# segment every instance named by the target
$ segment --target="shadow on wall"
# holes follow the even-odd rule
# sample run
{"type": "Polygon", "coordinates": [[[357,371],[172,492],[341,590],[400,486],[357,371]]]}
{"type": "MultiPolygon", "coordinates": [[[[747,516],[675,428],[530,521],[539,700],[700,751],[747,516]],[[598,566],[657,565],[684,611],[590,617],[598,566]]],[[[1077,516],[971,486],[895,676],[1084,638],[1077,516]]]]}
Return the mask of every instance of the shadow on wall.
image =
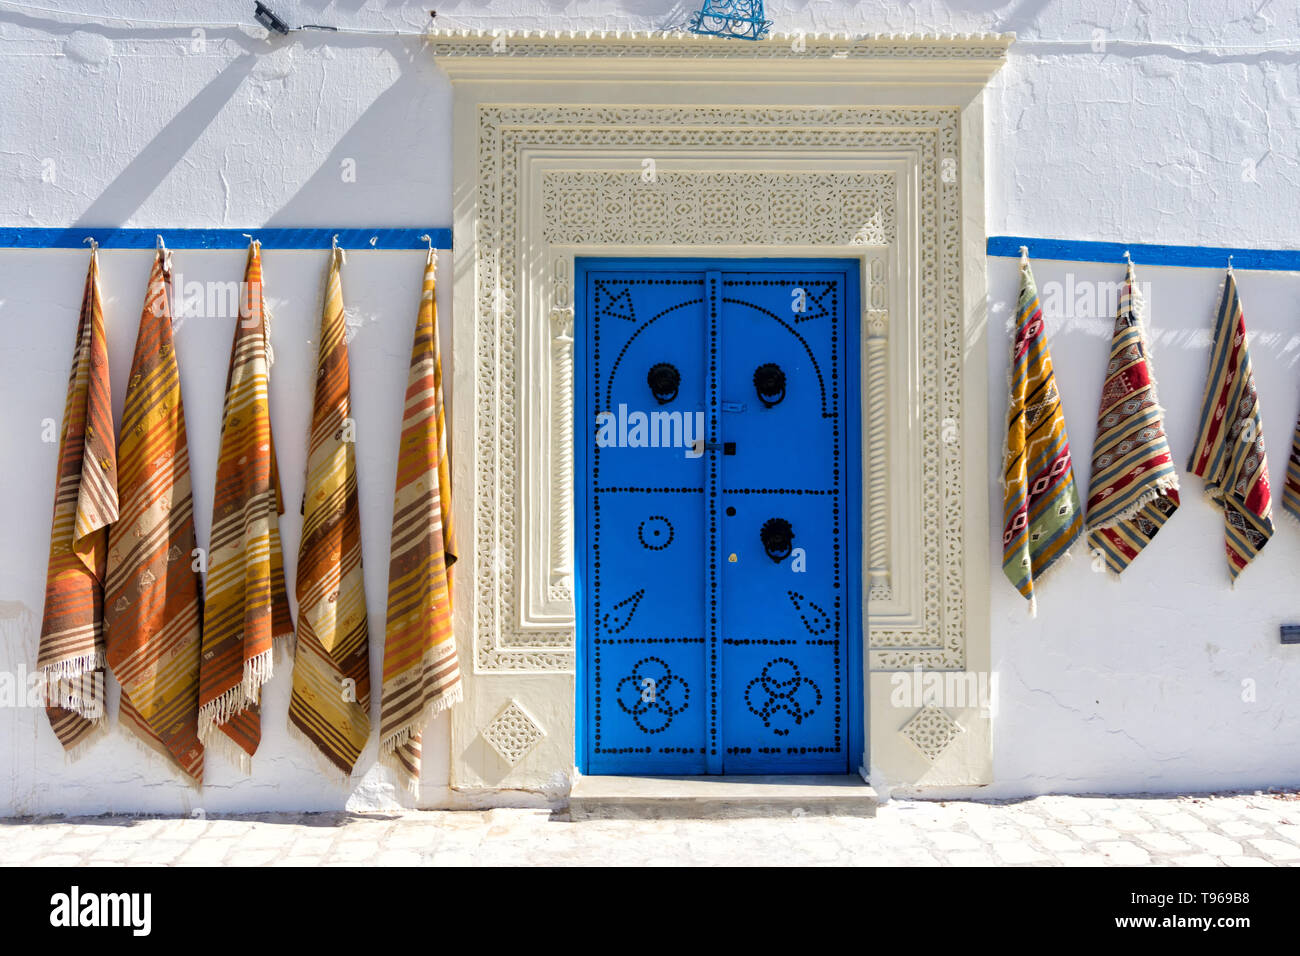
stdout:
{"type": "Polygon", "coordinates": [[[369,224],[375,208],[401,209],[398,222],[387,217],[382,225],[429,225],[442,207],[431,195],[436,183],[446,183],[452,160],[451,132],[438,119],[450,115],[450,85],[422,41],[402,38],[381,39],[325,35],[296,42],[307,52],[325,46],[335,49],[373,48],[377,54],[387,53],[400,70],[397,79],[381,92],[342,134],[311,177],[266,222],[267,227],[293,227],[321,220],[323,199],[338,200],[331,213],[343,222],[369,224]],[[408,199],[395,208],[392,199],[393,190],[400,190],[408,199]]]}

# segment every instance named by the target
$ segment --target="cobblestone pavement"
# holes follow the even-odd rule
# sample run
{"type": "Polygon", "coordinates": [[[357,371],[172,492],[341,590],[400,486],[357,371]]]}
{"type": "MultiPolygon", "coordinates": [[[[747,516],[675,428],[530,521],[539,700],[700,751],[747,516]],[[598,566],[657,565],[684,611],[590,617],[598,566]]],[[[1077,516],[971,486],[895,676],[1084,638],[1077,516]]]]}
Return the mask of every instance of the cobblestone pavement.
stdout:
{"type": "Polygon", "coordinates": [[[893,800],[881,806],[876,819],[798,815],[779,818],[703,820],[607,820],[571,822],[566,814],[541,810],[429,811],[394,814],[268,814],[200,819],[114,816],[70,818],[29,818],[0,821],[0,864],[58,866],[144,864],[211,865],[708,865],[837,864],[860,865],[1208,865],[1251,866],[1300,865],[1300,793],[1258,793],[1217,796],[1149,797],[1047,796],[1018,801],[980,802],[893,800]]]}

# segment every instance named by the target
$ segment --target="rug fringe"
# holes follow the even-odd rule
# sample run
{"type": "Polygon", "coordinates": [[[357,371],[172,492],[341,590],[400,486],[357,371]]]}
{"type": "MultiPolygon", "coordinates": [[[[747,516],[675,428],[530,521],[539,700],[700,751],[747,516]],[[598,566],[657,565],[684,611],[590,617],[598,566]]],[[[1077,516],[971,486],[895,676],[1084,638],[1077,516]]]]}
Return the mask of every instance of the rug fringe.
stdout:
{"type": "Polygon", "coordinates": [[[119,708],[118,724],[126,729],[126,736],[133,747],[152,757],[161,758],[171,771],[185,781],[195,790],[201,792],[202,788],[202,780],[192,777],[181,768],[170,751],[153,739],[145,737],[131,722],[123,719],[119,708]]]}
{"type": "Polygon", "coordinates": [[[71,748],[63,748],[64,752],[65,766],[71,765],[81,758],[87,751],[107,735],[109,730],[107,718],[101,718],[94,721],[92,730],[81,740],[71,748]]]}
{"type": "Polygon", "coordinates": [[[1089,532],[1110,529],[1135,517],[1151,503],[1161,497],[1167,496],[1168,491],[1180,491],[1176,474],[1158,480],[1154,487],[1145,492],[1132,504],[1119,513],[1103,523],[1090,524],[1085,528],[1089,532]]]}
{"type": "Polygon", "coordinates": [[[205,754],[205,772],[207,752],[219,752],[226,760],[237,765],[240,771],[247,776],[252,776],[252,757],[222,732],[218,728],[210,740],[204,740],[205,754]]]}
{"type": "Polygon", "coordinates": [[[430,720],[462,701],[464,694],[464,682],[459,682],[452,689],[427,702],[416,717],[398,730],[381,739],[379,749],[379,763],[392,771],[398,779],[400,786],[414,797],[419,798],[421,777],[409,775],[395,755],[397,749],[408,742],[411,738],[422,734],[430,720]]]}
{"type": "Polygon", "coordinates": [[[352,772],[344,772],[325,755],[320,749],[290,718],[285,718],[290,737],[305,747],[316,761],[322,773],[341,787],[350,788],[352,784],[352,772]]]}

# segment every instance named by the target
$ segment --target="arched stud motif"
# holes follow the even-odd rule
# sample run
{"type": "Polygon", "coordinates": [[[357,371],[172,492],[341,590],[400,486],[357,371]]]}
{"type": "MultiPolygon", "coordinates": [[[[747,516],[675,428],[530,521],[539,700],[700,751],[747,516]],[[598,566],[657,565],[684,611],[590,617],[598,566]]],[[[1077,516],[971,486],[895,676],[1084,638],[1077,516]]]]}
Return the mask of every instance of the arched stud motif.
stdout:
{"type": "Polygon", "coordinates": [[[661,405],[667,404],[675,400],[679,392],[681,381],[680,372],[672,363],[662,362],[652,366],[647,375],[647,382],[657,403],[661,405]]]}
{"type": "Polygon", "coordinates": [[[753,381],[758,398],[765,408],[771,408],[778,404],[786,397],[786,376],[782,369],[775,363],[766,363],[758,367],[753,374],[753,381]]]}

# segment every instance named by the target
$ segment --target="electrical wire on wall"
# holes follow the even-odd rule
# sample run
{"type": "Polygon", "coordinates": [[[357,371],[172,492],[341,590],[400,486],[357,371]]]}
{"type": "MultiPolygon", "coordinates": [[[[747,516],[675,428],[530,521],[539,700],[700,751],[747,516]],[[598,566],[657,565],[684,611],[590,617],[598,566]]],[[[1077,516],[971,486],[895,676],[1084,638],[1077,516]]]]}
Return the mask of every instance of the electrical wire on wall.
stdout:
{"type": "MultiPolygon", "coordinates": [[[[254,1],[253,21],[192,21],[158,20],[109,14],[69,12],[19,0],[0,0],[0,8],[56,16],[78,23],[90,22],[165,29],[247,29],[258,23],[270,32],[282,35],[303,31],[319,31],[351,36],[377,36],[423,38],[445,25],[455,29],[507,32],[494,27],[468,24],[431,9],[427,30],[378,29],[316,24],[291,25],[264,3],[254,1]]],[[[1280,53],[1300,53],[1300,41],[1289,41],[1273,44],[1251,44],[1239,45],[1124,38],[1107,34],[1089,39],[1022,37],[1008,51],[1008,56],[1056,53],[1071,50],[1109,56],[1130,53],[1202,54],[1228,56],[1266,55],[1280,53]]],[[[833,31],[797,30],[790,34],[772,36],[779,40],[794,36],[812,37],[835,35],[833,31]]],[[[853,35],[853,42],[864,42],[881,35],[845,30],[843,35],[853,35]]],[[[989,29],[996,31],[1002,28],[993,23],[989,29]]]]}

